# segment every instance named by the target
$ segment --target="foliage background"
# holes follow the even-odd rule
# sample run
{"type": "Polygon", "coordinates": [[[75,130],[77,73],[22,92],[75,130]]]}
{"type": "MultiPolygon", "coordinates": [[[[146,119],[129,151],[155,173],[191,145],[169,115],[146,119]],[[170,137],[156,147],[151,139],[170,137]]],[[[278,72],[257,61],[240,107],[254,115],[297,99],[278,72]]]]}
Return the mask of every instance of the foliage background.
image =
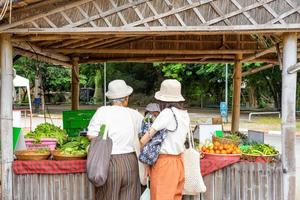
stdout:
{"type": "MultiPolygon", "coordinates": [[[[182,91],[188,102],[189,106],[206,107],[217,107],[221,101],[225,101],[225,64],[184,64],[176,63],[172,64],[160,63],[107,63],[107,83],[115,79],[123,79],[134,88],[134,94],[130,97],[133,104],[140,105],[144,105],[152,101],[155,91],[157,91],[162,80],[166,78],[173,78],[179,80],[182,84],[182,91]]],[[[70,100],[65,94],[70,93],[71,83],[71,69],[51,65],[23,57],[15,60],[14,67],[17,74],[29,78],[33,89],[35,77],[39,72],[42,79],[43,90],[46,95],[55,94],[47,100],[52,103],[56,101],[69,102],[70,100]],[[55,96],[60,95],[60,97],[55,96]]],[[[243,78],[243,83],[241,103],[245,108],[255,108],[280,109],[281,93],[281,72],[278,66],[243,78]]],[[[103,64],[84,64],[80,66],[80,82],[81,88],[90,88],[92,92],[93,97],[91,101],[81,103],[94,103],[103,101],[103,64]]],[[[232,93],[232,85],[233,67],[230,63],[228,66],[229,70],[229,103],[231,103],[232,93]]],[[[243,66],[243,71],[262,66],[265,63],[245,63],[243,66]]],[[[297,100],[297,107],[300,111],[300,78],[298,75],[297,100]]]]}

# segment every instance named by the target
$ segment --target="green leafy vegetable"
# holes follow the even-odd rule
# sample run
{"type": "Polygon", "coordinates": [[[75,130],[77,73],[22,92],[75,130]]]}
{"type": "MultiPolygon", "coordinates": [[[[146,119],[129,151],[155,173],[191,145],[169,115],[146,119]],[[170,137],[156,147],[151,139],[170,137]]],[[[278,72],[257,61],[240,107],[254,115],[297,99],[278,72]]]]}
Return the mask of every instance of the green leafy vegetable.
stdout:
{"type": "Polygon", "coordinates": [[[38,125],[34,131],[29,133],[25,135],[25,138],[30,138],[35,139],[36,142],[39,143],[41,138],[54,138],[58,140],[58,142],[56,142],[60,145],[63,144],[66,139],[67,139],[67,135],[66,131],[61,129],[61,128],[49,123],[45,123],[38,125]]]}
{"type": "Polygon", "coordinates": [[[267,144],[255,144],[251,146],[249,146],[249,148],[242,149],[242,152],[246,154],[255,155],[260,155],[264,156],[269,155],[275,155],[279,153],[275,148],[267,144]]]}
{"type": "Polygon", "coordinates": [[[67,142],[61,145],[61,147],[57,150],[61,153],[67,155],[83,155],[87,154],[88,147],[90,143],[89,139],[87,137],[81,136],[77,136],[79,137],[73,137],[69,138],[67,142]]]}

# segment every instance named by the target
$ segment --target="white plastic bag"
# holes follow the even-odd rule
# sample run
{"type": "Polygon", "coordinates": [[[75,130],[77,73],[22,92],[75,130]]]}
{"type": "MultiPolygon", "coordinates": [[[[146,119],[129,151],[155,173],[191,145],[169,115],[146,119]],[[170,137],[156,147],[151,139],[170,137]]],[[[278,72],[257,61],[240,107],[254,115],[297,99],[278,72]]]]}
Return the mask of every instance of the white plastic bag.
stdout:
{"type": "Polygon", "coordinates": [[[194,142],[192,134],[191,134],[189,130],[188,136],[189,144],[189,148],[184,151],[183,155],[184,159],[185,179],[183,194],[186,195],[199,195],[199,193],[203,193],[206,192],[206,187],[204,183],[203,178],[201,174],[200,163],[200,153],[194,149],[194,142]]]}
{"type": "Polygon", "coordinates": [[[150,193],[149,184],[149,180],[147,177],[147,187],[145,191],[143,193],[140,198],[140,200],[151,200],[150,193]]]}

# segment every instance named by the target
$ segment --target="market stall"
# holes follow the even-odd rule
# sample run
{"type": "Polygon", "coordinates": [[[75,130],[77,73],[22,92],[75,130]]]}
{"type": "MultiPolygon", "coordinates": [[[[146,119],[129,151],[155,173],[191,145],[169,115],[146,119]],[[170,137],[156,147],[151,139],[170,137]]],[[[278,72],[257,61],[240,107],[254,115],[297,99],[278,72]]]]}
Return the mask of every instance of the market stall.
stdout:
{"type": "MultiPolygon", "coordinates": [[[[14,189],[13,191],[15,200],[32,199],[42,199],[46,200],[50,199],[61,200],[84,200],[82,199],[90,200],[94,199],[94,186],[88,180],[85,171],[86,160],[79,160],[75,161],[15,161],[13,164],[13,185],[14,189]]],[[[201,200],[224,199],[280,199],[282,192],[281,188],[282,184],[282,168],[281,163],[271,163],[239,162],[231,165],[228,162],[226,167],[224,167],[223,161],[215,162],[204,159],[201,162],[201,170],[204,175],[204,181],[207,187],[207,192],[201,195],[201,200]]],[[[185,196],[185,199],[200,199],[200,197],[185,196]]]]}
{"type": "MultiPolygon", "coordinates": [[[[70,131],[68,137],[67,132],[51,124],[45,123],[38,126],[34,131],[27,134],[26,137],[27,150],[19,151],[14,152],[17,159],[12,163],[13,175],[14,199],[18,200],[29,199],[46,199],[66,200],[81,199],[92,200],[95,196],[95,187],[88,181],[86,173],[86,158],[89,141],[85,136],[79,136],[70,131]]],[[[204,141],[200,142],[196,147],[203,156],[199,160],[204,181],[207,187],[207,191],[199,196],[185,196],[184,199],[189,199],[194,200],[199,199],[203,200],[220,199],[280,199],[282,191],[282,165],[279,159],[278,151],[272,147],[266,144],[260,144],[256,141],[252,141],[245,135],[241,133],[226,133],[217,129],[212,136],[204,141]]]]}
{"type": "MultiPolygon", "coordinates": [[[[19,188],[12,184],[12,172],[13,150],[12,125],[13,57],[14,53],[46,62],[64,66],[72,66],[72,102],[74,110],[78,108],[79,95],[78,64],[83,63],[116,62],[165,62],[206,63],[235,63],[234,72],[232,131],[239,130],[240,105],[242,77],[246,74],[253,73],[252,69],[243,72],[242,63],[251,62],[263,62],[267,64],[253,71],[261,71],[279,65],[282,70],[282,160],[283,181],[286,187],[281,187],[282,195],[277,196],[285,200],[295,199],[295,136],[295,109],[297,74],[295,73],[299,68],[297,49],[298,39],[297,34],[300,30],[299,5],[296,0],[275,0],[255,1],[217,0],[200,1],[182,0],[178,1],[144,0],[131,1],[113,0],[108,3],[104,0],[49,1],[35,0],[11,1],[10,10],[8,1],[1,6],[3,20],[0,25],[1,71],[1,118],[0,122],[1,132],[2,176],[1,183],[3,200],[10,200],[14,198],[13,192],[19,188]]],[[[52,179],[47,183],[51,186],[57,184],[59,176],[48,176],[52,179]]],[[[77,181],[69,183],[63,187],[71,187],[77,181]]],[[[28,184],[31,188],[37,188],[39,184],[28,184]]],[[[78,189],[75,195],[84,194],[78,189]]],[[[50,189],[53,193],[58,187],[50,189]]]]}

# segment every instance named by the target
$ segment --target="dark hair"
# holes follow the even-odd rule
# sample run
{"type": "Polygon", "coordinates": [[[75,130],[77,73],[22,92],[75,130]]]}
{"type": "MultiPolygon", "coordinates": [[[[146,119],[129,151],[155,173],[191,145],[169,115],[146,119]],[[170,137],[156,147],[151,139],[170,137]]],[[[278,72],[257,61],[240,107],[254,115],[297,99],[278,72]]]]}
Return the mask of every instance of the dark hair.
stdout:
{"type": "Polygon", "coordinates": [[[160,107],[161,111],[165,109],[165,108],[169,108],[174,107],[178,109],[184,110],[184,103],[185,103],[184,101],[178,102],[170,102],[158,101],[158,103],[160,107]]]}

